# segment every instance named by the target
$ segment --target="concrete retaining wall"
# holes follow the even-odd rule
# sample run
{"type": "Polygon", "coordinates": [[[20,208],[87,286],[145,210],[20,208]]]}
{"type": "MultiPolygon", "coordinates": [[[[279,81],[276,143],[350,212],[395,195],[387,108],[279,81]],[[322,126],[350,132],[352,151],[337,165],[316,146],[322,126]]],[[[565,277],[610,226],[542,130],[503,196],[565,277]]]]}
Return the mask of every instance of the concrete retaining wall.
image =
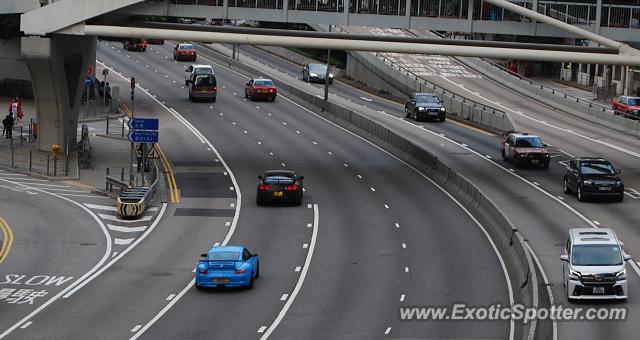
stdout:
{"type": "MultiPolygon", "coordinates": [[[[489,198],[471,182],[443,163],[434,155],[400,135],[388,127],[357,112],[324,100],[277,79],[272,79],[281,92],[287,93],[299,98],[301,104],[343,127],[371,141],[400,158],[431,178],[464,205],[477,220],[484,226],[502,255],[507,267],[514,293],[515,303],[538,307],[538,278],[531,256],[526,247],[526,242],[515,226],[489,198]]],[[[213,57],[241,72],[250,72],[255,75],[262,72],[214,52],[213,57]]],[[[526,324],[516,323],[516,338],[534,339],[537,322],[526,324]]]]}

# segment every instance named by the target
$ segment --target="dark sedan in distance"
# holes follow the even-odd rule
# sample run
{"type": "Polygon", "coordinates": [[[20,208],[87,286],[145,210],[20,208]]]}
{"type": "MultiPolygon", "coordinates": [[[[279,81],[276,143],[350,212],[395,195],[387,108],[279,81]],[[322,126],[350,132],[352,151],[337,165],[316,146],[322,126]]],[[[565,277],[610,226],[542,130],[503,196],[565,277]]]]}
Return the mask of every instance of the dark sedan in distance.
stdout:
{"type": "Polygon", "coordinates": [[[304,177],[296,175],[294,171],[278,170],[274,170],[270,171],[266,171],[263,175],[259,175],[258,178],[260,181],[257,187],[257,192],[256,201],[257,205],[264,205],[272,203],[286,203],[295,205],[299,205],[302,203],[303,191],[303,181],[304,177]]]}
{"type": "MultiPolygon", "coordinates": [[[[307,64],[303,67],[302,74],[302,79],[310,83],[313,82],[319,82],[324,83],[327,76],[327,64],[311,63],[307,64]]],[[[329,84],[333,84],[333,77],[334,77],[333,73],[329,72],[328,75],[329,80],[329,84]]]]}
{"type": "Polygon", "coordinates": [[[446,120],[446,109],[440,100],[436,95],[428,93],[413,93],[409,98],[405,104],[405,114],[406,118],[412,118],[417,121],[425,119],[436,119],[442,122],[446,120]]]}
{"type": "Polygon", "coordinates": [[[621,171],[615,168],[611,162],[601,158],[578,158],[570,161],[563,178],[563,193],[570,194],[575,192],[579,201],[583,201],[591,197],[599,197],[612,198],[619,202],[623,201],[624,197],[624,184],[619,175],[621,171]]]}

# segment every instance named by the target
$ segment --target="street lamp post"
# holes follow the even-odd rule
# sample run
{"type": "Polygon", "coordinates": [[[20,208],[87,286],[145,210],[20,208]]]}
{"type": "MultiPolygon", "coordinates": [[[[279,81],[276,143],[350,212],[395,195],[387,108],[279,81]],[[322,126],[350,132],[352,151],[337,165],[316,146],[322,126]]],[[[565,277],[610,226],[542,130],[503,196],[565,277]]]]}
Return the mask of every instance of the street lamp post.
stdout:
{"type": "MultiPolygon", "coordinates": [[[[129,166],[130,174],[130,186],[134,186],[134,178],[133,167],[135,147],[133,141],[131,141],[130,154],[130,168],[129,166]]],[[[133,119],[134,115],[134,91],[136,83],[135,81],[135,77],[131,77],[131,119],[133,119]]]]}
{"type": "MultiPolygon", "coordinates": [[[[324,96],[324,102],[328,101],[329,80],[330,68],[330,63],[331,49],[329,48],[327,52],[327,64],[325,76],[324,96]]],[[[329,32],[331,32],[332,25],[330,23],[329,28],[329,32]]]]}

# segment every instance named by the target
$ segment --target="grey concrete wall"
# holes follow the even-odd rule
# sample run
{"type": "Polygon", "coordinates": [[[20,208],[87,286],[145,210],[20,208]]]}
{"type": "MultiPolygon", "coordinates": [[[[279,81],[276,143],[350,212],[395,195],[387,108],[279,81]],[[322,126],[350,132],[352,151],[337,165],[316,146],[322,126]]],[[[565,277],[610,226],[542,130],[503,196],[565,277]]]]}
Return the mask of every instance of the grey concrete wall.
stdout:
{"type": "Polygon", "coordinates": [[[78,113],[81,97],[83,81],[87,73],[88,66],[95,64],[96,52],[96,37],[54,35],[50,38],[28,37],[22,37],[22,53],[24,57],[32,78],[36,108],[38,128],[39,132],[37,146],[41,150],[49,150],[52,144],[59,144],[63,151],[68,144],[71,149],[75,146],[77,131],[78,113]]]}
{"type": "MultiPolygon", "coordinates": [[[[508,270],[514,292],[515,302],[535,307],[539,305],[538,285],[539,279],[530,254],[527,249],[525,238],[519,232],[515,226],[493,201],[471,182],[443,163],[429,151],[412,142],[392,129],[357,112],[317,97],[285,82],[272,78],[280,91],[297,97],[302,105],[333,122],[375,143],[427,175],[457,199],[484,226],[502,255],[508,270]]],[[[213,57],[241,72],[249,74],[261,74],[259,70],[216,53],[213,57]]],[[[527,324],[517,323],[515,335],[520,339],[535,339],[537,322],[527,324]]]]}
{"type": "Polygon", "coordinates": [[[21,55],[20,37],[8,39],[0,39],[0,95],[9,96],[32,97],[31,79],[29,71],[21,55]]]}
{"type": "Polygon", "coordinates": [[[373,88],[387,91],[388,92],[397,97],[403,98],[407,96],[406,89],[399,89],[389,83],[384,76],[374,72],[365,65],[357,60],[351,53],[347,53],[347,62],[346,73],[347,77],[373,88]]]}

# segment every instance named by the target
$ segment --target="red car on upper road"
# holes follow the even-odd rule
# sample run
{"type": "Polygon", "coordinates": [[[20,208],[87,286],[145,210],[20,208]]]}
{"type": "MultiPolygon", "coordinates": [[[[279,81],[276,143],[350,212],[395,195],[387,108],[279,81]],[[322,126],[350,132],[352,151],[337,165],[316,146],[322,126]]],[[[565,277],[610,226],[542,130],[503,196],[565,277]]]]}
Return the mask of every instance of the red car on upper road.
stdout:
{"type": "Polygon", "coordinates": [[[195,48],[192,44],[186,43],[180,43],[175,46],[173,56],[174,60],[181,61],[181,60],[196,61],[197,55],[195,48]]]}
{"type": "Polygon", "coordinates": [[[615,98],[612,104],[612,108],[617,111],[620,111],[625,113],[629,113],[632,117],[637,119],[640,118],[640,97],[622,96],[616,99],[615,98]]]}
{"type": "Polygon", "coordinates": [[[550,162],[550,156],[546,144],[542,143],[541,139],[537,136],[524,133],[510,133],[507,137],[501,144],[500,149],[503,160],[508,161],[512,161],[515,167],[519,167],[524,164],[540,166],[548,169],[550,162]]]}
{"type": "Polygon", "coordinates": [[[147,41],[142,39],[128,39],[123,41],[124,48],[125,50],[134,51],[146,51],[147,45],[147,41]]]}
{"type": "Polygon", "coordinates": [[[252,79],[246,83],[245,90],[245,98],[250,98],[251,100],[262,99],[267,99],[271,101],[275,101],[277,94],[277,90],[272,80],[268,79],[252,79]]]}

